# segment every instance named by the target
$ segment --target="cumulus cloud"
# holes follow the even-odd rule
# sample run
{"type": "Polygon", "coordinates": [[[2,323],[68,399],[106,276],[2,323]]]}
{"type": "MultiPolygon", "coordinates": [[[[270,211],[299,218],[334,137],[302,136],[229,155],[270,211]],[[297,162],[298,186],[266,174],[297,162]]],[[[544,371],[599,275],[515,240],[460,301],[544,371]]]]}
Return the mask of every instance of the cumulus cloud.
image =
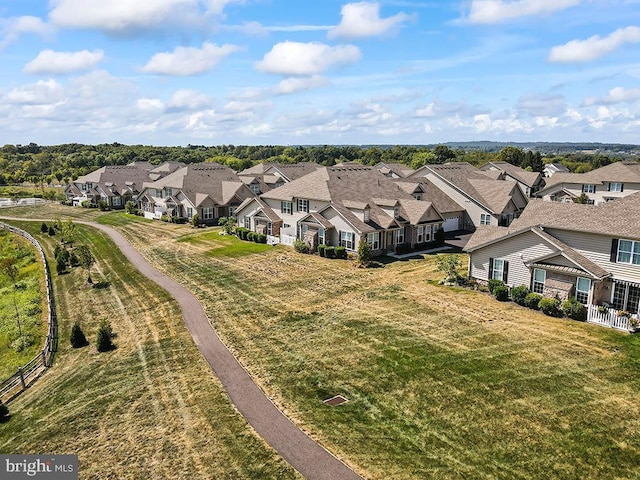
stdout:
{"type": "Polygon", "coordinates": [[[64,96],[64,87],[52,79],[48,80],[41,80],[34,84],[26,85],[14,88],[5,94],[2,99],[2,103],[21,105],[40,105],[60,101],[64,96]]]}
{"type": "Polygon", "coordinates": [[[472,0],[470,4],[466,20],[471,23],[478,24],[493,24],[528,16],[541,15],[549,14],[582,4],[582,0],[510,0],[472,0]]]}
{"type": "Polygon", "coordinates": [[[229,44],[218,46],[209,42],[205,42],[201,48],[189,47],[178,47],[172,52],[164,52],[155,54],[142,69],[143,72],[177,76],[187,76],[205,73],[213,68],[225,57],[240,50],[240,47],[229,44]]]}
{"type": "Polygon", "coordinates": [[[565,63],[578,63],[589,62],[609,54],[619,48],[626,43],[640,43],[640,27],[634,26],[630,26],[617,30],[605,37],[595,35],[585,40],[573,40],[563,45],[554,47],[551,50],[548,58],[550,62],[565,63]]]}
{"type": "Polygon", "coordinates": [[[329,82],[326,78],[316,75],[311,77],[294,77],[285,79],[280,82],[276,88],[276,93],[281,94],[287,94],[299,91],[308,90],[324,86],[329,82]]]}
{"type": "Polygon", "coordinates": [[[45,37],[49,36],[54,32],[54,28],[42,21],[39,17],[29,16],[23,16],[19,17],[14,17],[0,20],[0,50],[4,49],[5,47],[14,42],[23,34],[35,34],[45,37]]]}
{"type": "Polygon", "coordinates": [[[608,91],[607,95],[603,97],[589,97],[585,99],[582,105],[586,107],[596,105],[609,105],[621,103],[631,103],[640,100],[640,89],[635,88],[631,89],[627,89],[623,87],[616,87],[608,91]]]}
{"type": "Polygon", "coordinates": [[[74,52],[57,52],[47,49],[40,52],[36,58],[26,64],[24,68],[24,73],[35,74],[66,74],[90,69],[94,67],[103,59],[104,55],[103,50],[96,50],[92,52],[85,50],[74,52]]]}
{"type": "Polygon", "coordinates": [[[381,35],[400,27],[404,23],[410,20],[412,17],[402,12],[387,18],[381,18],[379,13],[380,7],[379,3],[360,2],[358,3],[351,3],[343,5],[341,11],[342,19],[339,25],[328,31],[328,38],[361,38],[381,35]]]}
{"type": "Polygon", "coordinates": [[[210,108],[213,103],[213,99],[209,96],[192,89],[182,89],[175,91],[167,103],[167,111],[180,111],[210,108]]]}
{"type": "Polygon", "coordinates": [[[52,7],[49,13],[50,20],[56,25],[69,28],[90,29],[96,29],[112,35],[131,35],[143,31],[154,30],[168,26],[204,26],[211,15],[221,16],[225,6],[231,3],[243,3],[242,0],[137,0],[133,1],[113,0],[51,0],[52,7]]]}
{"type": "Polygon", "coordinates": [[[287,41],[274,45],[261,61],[256,63],[256,68],[260,71],[267,73],[287,75],[316,75],[321,74],[333,67],[347,65],[359,61],[362,55],[358,47],[351,45],[341,45],[333,47],[317,42],[304,43],[287,41]]]}

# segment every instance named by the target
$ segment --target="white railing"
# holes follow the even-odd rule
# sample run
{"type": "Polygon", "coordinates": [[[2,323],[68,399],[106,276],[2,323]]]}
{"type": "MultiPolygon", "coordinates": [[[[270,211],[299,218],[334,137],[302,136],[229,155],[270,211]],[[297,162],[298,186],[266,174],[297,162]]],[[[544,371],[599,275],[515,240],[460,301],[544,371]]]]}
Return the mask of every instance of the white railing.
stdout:
{"type": "Polygon", "coordinates": [[[280,237],[280,243],[285,244],[283,245],[293,246],[294,243],[297,237],[288,235],[281,234],[280,237]]]}
{"type": "Polygon", "coordinates": [[[624,316],[619,316],[616,310],[612,308],[604,309],[594,305],[589,305],[588,310],[587,321],[619,330],[629,331],[630,327],[629,317],[624,316]]]}
{"type": "Polygon", "coordinates": [[[267,243],[271,245],[279,244],[280,242],[280,238],[275,236],[269,235],[267,235],[267,243]]]}

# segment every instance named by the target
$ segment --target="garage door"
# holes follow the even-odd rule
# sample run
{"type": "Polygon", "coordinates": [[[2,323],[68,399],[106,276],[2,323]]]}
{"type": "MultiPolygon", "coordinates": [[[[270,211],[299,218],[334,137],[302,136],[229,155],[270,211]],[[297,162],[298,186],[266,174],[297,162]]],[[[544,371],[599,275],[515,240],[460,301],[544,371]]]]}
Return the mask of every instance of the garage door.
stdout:
{"type": "Polygon", "coordinates": [[[443,228],[445,232],[454,231],[459,229],[459,217],[455,216],[457,217],[445,217],[443,225],[443,228]]]}

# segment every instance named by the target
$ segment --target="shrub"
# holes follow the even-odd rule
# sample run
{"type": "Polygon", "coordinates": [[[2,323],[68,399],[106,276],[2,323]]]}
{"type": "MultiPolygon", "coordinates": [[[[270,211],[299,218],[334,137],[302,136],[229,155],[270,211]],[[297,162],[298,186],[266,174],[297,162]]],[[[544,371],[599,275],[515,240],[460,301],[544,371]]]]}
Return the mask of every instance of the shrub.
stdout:
{"type": "Polygon", "coordinates": [[[411,250],[411,245],[408,243],[401,243],[403,244],[398,244],[395,249],[396,254],[402,254],[409,253],[411,250]]]}
{"type": "Polygon", "coordinates": [[[48,235],[50,236],[54,236],[56,232],[55,233],[55,228],[53,226],[49,226],[48,231],[48,235]]]}
{"type": "Polygon", "coordinates": [[[299,239],[295,241],[293,245],[296,252],[301,253],[309,253],[309,246],[303,241],[299,239]]]}
{"type": "Polygon", "coordinates": [[[560,317],[563,315],[562,311],[560,307],[560,300],[553,298],[542,298],[539,302],[538,306],[541,311],[545,314],[549,316],[556,317],[560,317]]]}
{"type": "Polygon", "coordinates": [[[365,238],[361,238],[358,244],[358,262],[362,264],[368,263],[372,258],[372,254],[371,245],[367,242],[365,238]]]}
{"type": "Polygon", "coordinates": [[[498,301],[502,301],[502,302],[510,300],[509,299],[509,290],[507,286],[503,285],[496,285],[493,290],[493,294],[498,301]]]}
{"type": "Polygon", "coordinates": [[[116,347],[115,346],[112,341],[113,334],[111,324],[105,321],[101,323],[97,336],[96,345],[98,352],[104,352],[112,350],[116,347]]]}
{"type": "Polygon", "coordinates": [[[268,243],[267,242],[267,235],[265,234],[259,234],[259,233],[254,235],[254,242],[264,244],[268,243]]]}
{"type": "Polygon", "coordinates": [[[57,256],[56,259],[56,272],[58,275],[62,274],[66,272],[67,263],[61,256],[57,256]]]}
{"type": "Polygon", "coordinates": [[[326,258],[335,258],[335,247],[333,246],[326,246],[325,249],[325,254],[326,258]]]}
{"type": "Polygon", "coordinates": [[[249,231],[247,228],[243,227],[238,227],[235,229],[235,233],[238,238],[242,240],[246,240],[247,238],[247,234],[249,231]]]}
{"type": "Polygon", "coordinates": [[[319,256],[324,257],[325,257],[325,251],[326,245],[322,244],[321,244],[317,246],[319,256]]]}
{"type": "Polygon", "coordinates": [[[198,214],[196,213],[194,214],[193,214],[190,220],[191,225],[195,227],[198,227],[200,224],[200,219],[198,214]]]}
{"type": "Polygon", "coordinates": [[[73,348],[80,348],[89,344],[78,322],[73,325],[71,332],[70,341],[73,348]]]}
{"type": "Polygon", "coordinates": [[[435,244],[439,247],[444,246],[445,240],[445,232],[443,228],[439,228],[436,232],[434,236],[435,244]]]}
{"type": "Polygon", "coordinates": [[[80,205],[83,208],[89,208],[91,206],[90,201],[86,200],[85,200],[81,202],[80,205]]]}
{"type": "Polygon", "coordinates": [[[135,203],[132,201],[127,201],[125,205],[125,209],[126,213],[131,214],[135,214],[137,209],[135,203]]]}
{"type": "Polygon", "coordinates": [[[445,273],[444,283],[453,283],[458,284],[460,280],[457,270],[461,265],[461,260],[459,255],[444,254],[436,255],[436,269],[440,272],[445,273]]]}
{"type": "Polygon", "coordinates": [[[48,231],[48,227],[45,222],[43,222],[40,229],[41,231],[41,233],[47,233],[48,231]]]}
{"type": "Polygon", "coordinates": [[[539,310],[539,302],[543,299],[542,295],[535,293],[530,293],[525,297],[524,302],[524,306],[535,310],[539,310]]]}
{"type": "Polygon", "coordinates": [[[574,298],[566,300],[562,305],[562,310],[566,316],[570,318],[575,320],[582,321],[586,320],[586,315],[587,311],[586,307],[574,298]]]}
{"type": "Polygon", "coordinates": [[[491,279],[489,280],[488,281],[488,286],[490,293],[492,293],[493,295],[495,287],[499,286],[503,286],[505,285],[503,281],[501,280],[491,279]]]}
{"type": "Polygon", "coordinates": [[[341,259],[346,259],[347,257],[346,248],[343,246],[337,246],[335,249],[335,254],[336,258],[341,259]]]}
{"type": "Polygon", "coordinates": [[[165,213],[164,212],[161,216],[160,220],[168,223],[170,221],[170,217],[165,213]]]}
{"type": "Polygon", "coordinates": [[[254,238],[256,234],[255,232],[249,231],[246,238],[249,241],[254,241],[254,238]]]}
{"type": "Polygon", "coordinates": [[[3,422],[7,420],[9,416],[9,410],[7,406],[1,401],[0,402],[0,422],[3,422]]]}
{"type": "Polygon", "coordinates": [[[516,303],[524,306],[526,297],[528,295],[531,293],[529,288],[524,285],[520,285],[522,286],[515,287],[511,289],[511,299],[516,303]]]}
{"type": "Polygon", "coordinates": [[[105,211],[109,210],[109,206],[107,202],[103,200],[99,200],[97,203],[97,205],[101,211],[105,211]]]}

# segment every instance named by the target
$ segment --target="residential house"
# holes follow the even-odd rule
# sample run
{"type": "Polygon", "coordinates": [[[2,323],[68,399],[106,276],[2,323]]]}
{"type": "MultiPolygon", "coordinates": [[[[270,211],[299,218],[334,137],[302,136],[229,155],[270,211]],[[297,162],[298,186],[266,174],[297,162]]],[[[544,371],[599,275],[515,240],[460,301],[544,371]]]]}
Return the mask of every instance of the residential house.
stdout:
{"type": "Polygon", "coordinates": [[[186,166],[159,180],[145,184],[139,196],[139,208],[143,211],[146,218],[159,219],[164,216],[179,221],[185,221],[191,219],[195,213],[203,224],[216,225],[220,217],[233,216],[236,208],[246,199],[254,196],[253,192],[244,184],[236,173],[229,167],[215,163],[199,163],[186,166]]]}
{"type": "Polygon", "coordinates": [[[409,166],[404,164],[398,163],[392,163],[380,162],[374,166],[379,172],[388,177],[393,178],[405,178],[412,174],[415,170],[409,166]]]}
{"type": "Polygon", "coordinates": [[[445,232],[461,230],[463,223],[466,210],[447,195],[426,178],[412,178],[398,178],[395,180],[406,193],[408,193],[417,200],[421,200],[431,202],[443,218],[443,228],[445,232]]]}
{"type": "Polygon", "coordinates": [[[544,165],[542,173],[544,177],[551,177],[557,173],[570,173],[569,169],[560,163],[549,163],[544,165]]]}
{"type": "Polygon", "coordinates": [[[314,249],[321,244],[343,246],[349,251],[355,251],[362,237],[370,243],[374,256],[389,251],[426,247],[435,243],[437,231],[442,227],[443,218],[431,202],[418,200],[401,188],[399,184],[379,173],[375,168],[356,164],[344,164],[319,169],[300,178],[263,194],[258,198],[247,199],[237,210],[238,224],[253,231],[260,231],[269,234],[269,241],[291,244],[297,239],[304,240],[314,249]]]}
{"type": "Polygon", "coordinates": [[[297,179],[322,167],[323,166],[310,162],[303,162],[295,164],[267,163],[261,163],[237,173],[240,178],[250,189],[254,194],[258,195],[279,187],[287,183],[297,179]]]}
{"type": "Polygon", "coordinates": [[[176,162],[168,162],[155,166],[147,162],[136,162],[126,165],[104,166],[69,183],[65,189],[65,194],[68,201],[77,206],[86,202],[94,207],[100,201],[104,201],[109,208],[122,209],[128,201],[135,201],[145,182],[154,181],[180,168],[183,164],[176,162]]]}
{"type": "Polygon", "coordinates": [[[628,328],[626,317],[638,317],[640,298],[640,192],[617,201],[595,206],[572,203],[551,203],[536,199],[531,201],[520,217],[508,227],[479,227],[464,248],[469,254],[469,276],[478,280],[501,279],[510,287],[525,285],[538,294],[563,300],[574,298],[588,307],[588,320],[621,328],[628,328]]]}
{"type": "Polygon", "coordinates": [[[572,173],[558,173],[546,180],[546,186],[535,194],[544,200],[569,203],[584,193],[588,198],[588,203],[597,204],[619,199],[640,191],[640,163],[633,161],[619,161],[582,174],[572,173]]]}
{"type": "Polygon", "coordinates": [[[527,197],[530,197],[544,185],[544,181],[542,176],[539,172],[528,171],[510,163],[499,161],[490,162],[480,168],[481,171],[490,172],[499,172],[497,179],[501,180],[516,181],[527,197]]]}
{"type": "Polygon", "coordinates": [[[461,222],[460,228],[466,230],[473,230],[481,225],[509,225],[520,213],[528,203],[528,198],[516,182],[490,178],[491,174],[479,170],[467,162],[457,162],[438,165],[425,165],[421,167],[408,177],[409,179],[426,178],[465,210],[464,217],[461,222]]]}

